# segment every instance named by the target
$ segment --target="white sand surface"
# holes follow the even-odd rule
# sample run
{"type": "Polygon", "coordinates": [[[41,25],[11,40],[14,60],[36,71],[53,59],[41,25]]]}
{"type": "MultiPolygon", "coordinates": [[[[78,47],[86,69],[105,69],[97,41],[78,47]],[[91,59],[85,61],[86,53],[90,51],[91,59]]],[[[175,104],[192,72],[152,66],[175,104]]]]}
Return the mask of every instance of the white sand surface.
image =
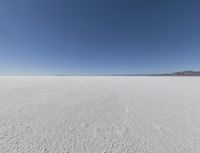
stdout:
{"type": "Polygon", "coordinates": [[[70,77],[53,76],[35,77],[0,77],[0,153],[200,153],[200,77],[85,77],[70,77]]]}

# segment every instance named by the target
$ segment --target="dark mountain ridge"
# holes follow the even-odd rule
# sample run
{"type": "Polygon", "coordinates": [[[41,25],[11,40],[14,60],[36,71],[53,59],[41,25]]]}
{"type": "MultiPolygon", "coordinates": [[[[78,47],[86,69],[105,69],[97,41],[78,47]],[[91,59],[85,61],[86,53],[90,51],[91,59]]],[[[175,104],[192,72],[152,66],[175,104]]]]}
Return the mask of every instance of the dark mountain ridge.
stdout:
{"type": "Polygon", "coordinates": [[[118,74],[114,76],[200,76],[200,71],[196,71],[188,70],[187,71],[183,71],[170,73],[166,73],[154,74],[118,74]]]}
{"type": "Polygon", "coordinates": [[[186,71],[176,72],[168,74],[170,76],[200,76],[200,71],[193,71],[190,70],[186,71]]]}

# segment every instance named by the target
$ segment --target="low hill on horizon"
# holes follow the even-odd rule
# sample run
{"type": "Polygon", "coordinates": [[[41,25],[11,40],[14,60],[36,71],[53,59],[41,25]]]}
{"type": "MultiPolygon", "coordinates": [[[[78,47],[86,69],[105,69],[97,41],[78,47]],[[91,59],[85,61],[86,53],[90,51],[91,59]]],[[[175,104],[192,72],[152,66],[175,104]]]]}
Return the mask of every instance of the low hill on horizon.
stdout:
{"type": "Polygon", "coordinates": [[[200,76],[200,71],[196,71],[188,70],[186,71],[182,71],[170,73],[162,73],[158,74],[160,73],[156,74],[118,74],[113,76],[200,76]]]}
{"type": "Polygon", "coordinates": [[[166,75],[173,76],[200,76],[200,71],[195,71],[190,70],[186,71],[176,72],[168,74],[166,75]]]}

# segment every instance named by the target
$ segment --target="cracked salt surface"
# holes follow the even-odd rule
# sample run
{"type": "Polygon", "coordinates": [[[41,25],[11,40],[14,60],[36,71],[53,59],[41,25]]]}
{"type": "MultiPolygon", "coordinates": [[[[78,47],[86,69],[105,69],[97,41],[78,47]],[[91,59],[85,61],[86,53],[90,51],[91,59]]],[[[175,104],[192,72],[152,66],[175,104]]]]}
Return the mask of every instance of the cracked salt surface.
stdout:
{"type": "Polygon", "coordinates": [[[134,153],[200,153],[200,148],[200,77],[0,77],[0,152],[3,153],[134,153]]]}

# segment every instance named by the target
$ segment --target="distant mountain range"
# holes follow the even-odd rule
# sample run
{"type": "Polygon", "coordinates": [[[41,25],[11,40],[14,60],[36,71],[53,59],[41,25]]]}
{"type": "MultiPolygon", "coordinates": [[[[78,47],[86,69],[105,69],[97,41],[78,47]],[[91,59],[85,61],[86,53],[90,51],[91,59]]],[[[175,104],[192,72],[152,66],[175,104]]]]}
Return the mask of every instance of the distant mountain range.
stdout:
{"type": "Polygon", "coordinates": [[[200,71],[195,71],[189,70],[187,71],[182,71],[178,72],[168,73],[154,74],[118,74],[114,76],[200,76],[200,71]]]}
{"type": "Polygon", "coordinates": [[[105,75],[103,74],[101,75],[89,75],[91,74],[85,75],[73,75],[65,74],[55,75],[58,76],[200,76],[200,71],[196,71],[188,70],[186,71],[182,71],[170,73],[159,73],[155,74],[157,73],[147,74],[119,74],[107,75],[109,74],[105,75]]]}
{"type": "Polygon", "coordinates": [[[163,74],[161,75],[170,76],[200,76],[200,71],[193,71],[189,70],[191,71],[186,71],[176,72],[167,74],[163,74]]]}

